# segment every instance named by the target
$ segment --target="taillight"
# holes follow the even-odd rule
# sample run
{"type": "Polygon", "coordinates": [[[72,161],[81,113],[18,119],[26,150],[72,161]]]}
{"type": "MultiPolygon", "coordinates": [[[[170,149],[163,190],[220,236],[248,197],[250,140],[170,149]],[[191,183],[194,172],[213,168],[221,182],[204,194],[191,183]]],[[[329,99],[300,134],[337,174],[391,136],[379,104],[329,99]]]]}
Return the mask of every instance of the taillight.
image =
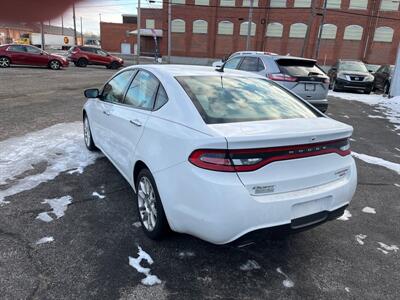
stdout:
{"type": "Polygon", "coordinates": [[[286,81],[293,82],[297,81],[297,78],[286,74],[278,73],[270,73],[266,76],[270,79],[274,81],[286,81]]]}
{"type": "Polygon", "coordinates": [[[267,148],[245,149],[222,150],[214,149],[205,149],[195,150],[189,157],[189,161],[196,166],[204,169],[227,172],[242,172],[253,171],[273,162],[321,155],[326,154],[335,153],[345,157],[351,153],[349,139],[337,140],[319,143],[267,148]]]}

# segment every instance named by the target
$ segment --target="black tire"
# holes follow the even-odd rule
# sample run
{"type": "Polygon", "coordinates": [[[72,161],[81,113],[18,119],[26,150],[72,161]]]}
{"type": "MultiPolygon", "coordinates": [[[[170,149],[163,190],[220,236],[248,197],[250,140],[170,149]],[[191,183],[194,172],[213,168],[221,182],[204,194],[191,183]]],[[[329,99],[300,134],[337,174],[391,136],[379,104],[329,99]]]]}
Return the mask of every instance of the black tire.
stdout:
{"type": "Polygon", "coordinates": [[[337,88],[336,84],[336,80],[334,80],[332,84],[332,90],[336,92],[340,92],[341,90],[337,88]]]}
{"type": "Polygon", "coordinates": [[[0,68],[6,68],[10,67],[11,63],[11,60],[7,57],[4,56],[0,57],[0,68]]]}
{"type": "Polygon", "coordinates": [[[61,63],[57,60],[51,60],[48,65],[49,68],[53,70],[59,70],[61,67],[61,63]]]}
{"type": "MultiPolygon", "coordinates": [[[[158,191],[155,181],[151,173],[148,169],[144,168],[139,173],[136,179],[136,197],[137,209],[142,228],[144,232],[149,238],[154,240],[158,240],[166,236],[169,231],[169,225],[165,215],[164,209],[158,191]],[[140,205],[140,199],[145,199],[139,195],[143,189],[139,187],[141,183],[146,181],[147,179],[150,184],[154,192],[155,201],[151,203],[151,199],[144,200],[142,205],[140,205]],[[145,209],[146,204],[156,210],[156,215],[155,224],[151,230],[145,223],[149,221],[143,219],[146,217],[140,213],[146,214],[145,209]],[[154,207],[150,205],[154,203],[154,207]]],[[[146,218],[149,218],[148,214],[146,218]]]]}
{"type": "Polygon", "coordinates": [[[389,95],[390,91],[390,83],[388,82],[386,82],[383,88],[383,93],[387,95],[389,95]]]}
{"type": "Polygon", "coordinates": [[[88,61],[84,58],[80,58],[77,62],[77,66],[80,67],[86,67],[88,65],[88,61]]]}
{"type": "Polygon", "coordinates": [[[88,117],[85,114],[83,122],[84,137],[84,141],[86,146],[89,151],[96,151],[97,149],[93,140],[88,117]]]}
{"type": "Polygon", "coordinates": [[[118,69],[120,68],[120,64],[117,62],[116,61],[112,62],[109,66],[109,69],[115,69],[113,70],[118,69]]]}
{"type": "Polygon", "coordinates": [[[368,90],[364,90],[364,94],[370,94],[371,93],[371,89],[366,89],[368,90]]]}

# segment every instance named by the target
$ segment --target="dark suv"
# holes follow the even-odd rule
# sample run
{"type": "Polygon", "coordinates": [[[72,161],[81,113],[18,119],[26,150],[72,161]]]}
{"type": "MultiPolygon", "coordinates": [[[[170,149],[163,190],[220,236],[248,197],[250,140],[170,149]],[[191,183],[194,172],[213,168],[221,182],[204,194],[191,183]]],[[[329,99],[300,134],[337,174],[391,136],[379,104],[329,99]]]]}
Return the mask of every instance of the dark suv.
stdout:
{"type": "Polygon", "coordinates": [[[382,65],[374,74],[375,79],[373,89],[376,91],[380,91],[386,94],[389,94],[390,88],[391,79],[393,75],[394,71],[394,66],[392,65],[382,65]]]}
{"type": "Polygon", "coordinates": [[[330,86],[334,91],[355,90],[362,90],[366,94],[370,94],[373,88],[374,76],[370,74],[367,68],[363,62],[354,60],[340,60],[328,71],[328,75],[330,78],[330,86]]]}
{"type": "Polygon", "coordinates": [[[74,63],[78,67],[85,67],[88,65],[101,65],[105,66],[110,69],[117,69],[123,66],[124,62],[121,58],[111,55],[105,51],[97,47],[80,46],[76,46],[71,48],[68,52],[68,59],[74,63]]]}

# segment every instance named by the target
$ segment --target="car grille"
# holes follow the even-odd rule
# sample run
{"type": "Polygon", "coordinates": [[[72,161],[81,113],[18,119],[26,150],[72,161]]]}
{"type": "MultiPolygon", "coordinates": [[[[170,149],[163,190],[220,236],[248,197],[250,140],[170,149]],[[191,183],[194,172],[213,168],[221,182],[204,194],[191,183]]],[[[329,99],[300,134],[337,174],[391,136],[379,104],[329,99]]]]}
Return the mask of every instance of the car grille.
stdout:
{"type": "Polygon", "coordinates": [[[348,79],[349,77],[351,81],[362,81],[364,80],[364,76],[358,75],[347,75],[348,79]]]}

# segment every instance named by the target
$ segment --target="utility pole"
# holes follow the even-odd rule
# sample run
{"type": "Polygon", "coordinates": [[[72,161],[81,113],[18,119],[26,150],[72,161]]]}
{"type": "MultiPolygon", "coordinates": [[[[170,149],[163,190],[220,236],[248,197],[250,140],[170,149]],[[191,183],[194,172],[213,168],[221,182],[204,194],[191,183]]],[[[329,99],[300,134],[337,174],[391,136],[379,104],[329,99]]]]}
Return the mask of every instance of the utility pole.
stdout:
{"type": "Polygon", "coordinates": [[[171,25],[171,1],[173,0],[169,0],[168,5],[168,52],[168,63],[171,63],[171,30],[172,26],[171,25]]]}
{"type": "Polygon", "coordinates": [[[140,46],[141,34],[141,11],[140,13],[141,7],[141,0],[138,0],[137,17],[138,15],[137,22],[137,64],[140,64],[140,50],[141,44],[140,46]]]}
{"type": "Polygon", "coordinates": [[[315,59],[318,60],[320,48],[320,44],[321,40],[322,32],[325,20],[325,18],[327,7],[327,0],[324,0],[324,4],[322,18],[319,30],[318,38],[317,43],[316,51],[316,55],[315,59]]]}
{"type": "Polygon", "coordinates": [[[44,51],[45,49],[45,44],[44,31],[44,27],[43,22],[42,20],[40,24],[41,26],[41,50],[44,51]]]}
{"type": "Polygon", "coordinates": [[[253,11],[253,1],[255,0],[250,0],[249,14],[248,17],[248,27],[246,43],[246,51],[248,51],[250,46],[251,36],[252,19],[253,11]]]}
{"type": "MultiPolygon", "coordinates": [[[[303,57],[305,56],[306,48],[309,46],[310,42],[310,35],[312,23],[312,21],[315,16],[315,0],[311,0],[311,6],[310,17],[309,15],[307,30],[305,38],[303,44],[301,55],[303,57]]],[[[311,55],[312,57],[312,54],[311,55]]]]}
{"type": "Polygon", "coordinates": [[[81,45],[83,46],[84,45],[83,36],[83,30],[82,21],[82,17],[80,17],[80,22],[81,36],[81,45]]]}
{"type": "Polygon", "coordinates": [[[62,35],[64,35],[64,28],[63,15],[61,15],[61,27],[62,35]]]}
{"type": "Polygon", "coordinates": [[[75,6],[74,2],[72,7],[73,9],[73,18],[74,34],[74,44],[76,47],[77,43],[77,39],[76,24],[75,6]]]}

